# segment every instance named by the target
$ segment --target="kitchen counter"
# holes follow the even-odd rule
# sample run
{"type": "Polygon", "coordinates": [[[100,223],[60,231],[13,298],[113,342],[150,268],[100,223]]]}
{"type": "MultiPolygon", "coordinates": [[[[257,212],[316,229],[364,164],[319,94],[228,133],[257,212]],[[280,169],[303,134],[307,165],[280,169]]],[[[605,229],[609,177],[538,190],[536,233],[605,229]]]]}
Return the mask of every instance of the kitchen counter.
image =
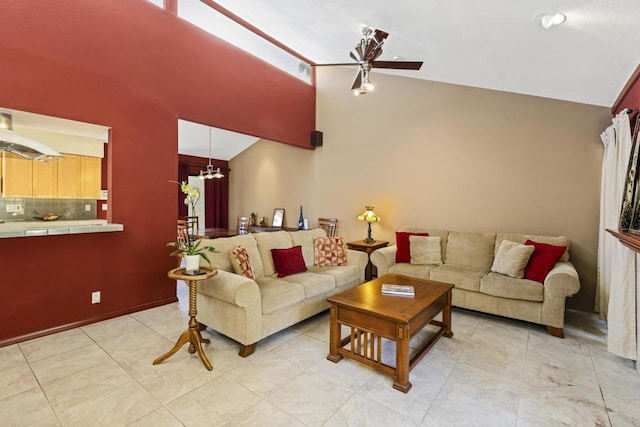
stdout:
{"type": "Polygon", "coordinates": [[[30,237],[35,236],[46,236],[70,234],[98,233],[103,232],[116,232],[123,231],[124,227],[122,224],[113,224],[101,219],[95,219],[93,220],[67,220],[45,221],[34,221],[14,222],[0,223],[0,238],[30,237]]]}

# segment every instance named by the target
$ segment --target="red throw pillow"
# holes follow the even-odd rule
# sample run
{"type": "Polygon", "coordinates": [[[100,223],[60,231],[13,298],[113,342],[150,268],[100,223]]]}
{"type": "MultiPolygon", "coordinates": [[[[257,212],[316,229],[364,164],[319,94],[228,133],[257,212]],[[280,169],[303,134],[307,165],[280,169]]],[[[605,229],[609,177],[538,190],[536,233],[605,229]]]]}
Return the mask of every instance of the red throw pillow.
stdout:
{"type": "Polygon", "coordinates": [[[271,249],[272,256],[276,272],[279,278],[293,274],[303,272],[307,270],[300,245],[287,249],[271,249]]]}
{"type": "Polygon", "coordinates": [[[413,235],[418,236],[428,236],[428,233],[420,233],[400,232],[396,232],[396,244],[397,248],[396,255],[396,263],[405,262],[410,262],[410,245],[409,236],[413,235]]]}
{"type": "Polygon", "coordinates": [[[560,246],[526,240],[525,245],[533,245],[535,249],[528,262],[527,266],[525,267],[524,278],[542,283],[557,261],[563,255],[567,248],[567,246],[560,246]]]}

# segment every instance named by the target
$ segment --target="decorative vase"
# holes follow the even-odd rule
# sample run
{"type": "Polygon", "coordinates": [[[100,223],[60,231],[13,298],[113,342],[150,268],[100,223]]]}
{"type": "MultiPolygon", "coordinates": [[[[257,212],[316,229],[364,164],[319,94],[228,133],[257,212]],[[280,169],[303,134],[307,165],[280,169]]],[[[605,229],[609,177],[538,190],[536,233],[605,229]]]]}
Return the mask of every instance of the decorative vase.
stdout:
{"type": "Polygon", "coordinates": [[[195,271],[199,270],[199,264],[200,256],[198,255],[186,255],[184,256],[185,262],[185,270],[188,272],[195,271]]]}
{"type": "Polygon", "coordinates": [[[303,209],[301,205],[300,207],[300,213],[298,223],[298,230],[304,230],[304,224],[303,209]]]}

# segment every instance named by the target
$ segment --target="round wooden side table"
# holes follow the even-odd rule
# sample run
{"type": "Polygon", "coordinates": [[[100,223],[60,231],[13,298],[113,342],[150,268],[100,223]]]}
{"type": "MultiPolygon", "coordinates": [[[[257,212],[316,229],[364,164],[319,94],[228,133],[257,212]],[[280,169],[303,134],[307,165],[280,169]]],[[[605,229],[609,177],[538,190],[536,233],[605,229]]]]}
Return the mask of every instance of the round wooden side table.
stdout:
{"type": "Polygon", "coordinates": [[[188,350],[190,354],[197,352],[203,363],[208,370],[212,371],[212,366],[202,349],[201,343],[209,343],[211,340],[202,338],[200,331],[200,325],[196,318],[197,311],[196,306],[196,282],[215,276],[218,270],[206,267],[200,267],[201,274],[195,275],[187,274],[184,268],[179,268],[173,269],[168,272],[169,279],[181,280],[188,284],[189,288],[189,316],[188,329],[183,332],[172,349],[163,355],[153,361],[153,365],[157,365],[177,352],[187,342],[191,343],[188,350]]]}

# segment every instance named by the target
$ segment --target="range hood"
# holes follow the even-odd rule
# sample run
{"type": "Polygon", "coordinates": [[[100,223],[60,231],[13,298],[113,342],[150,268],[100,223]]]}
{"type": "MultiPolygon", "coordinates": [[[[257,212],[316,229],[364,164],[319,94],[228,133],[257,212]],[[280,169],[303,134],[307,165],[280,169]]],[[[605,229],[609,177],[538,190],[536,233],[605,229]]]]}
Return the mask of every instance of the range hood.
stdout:
{"type": "Polygon", "coordinates": [[[21,156],[31,160],[38,160],[47,161],[62,157],[61,153],[42,143],[27,137],[18,134],[12,130],[12,115],[7,113],[0,113],[0,151],[7,151],[21,156]]]}

